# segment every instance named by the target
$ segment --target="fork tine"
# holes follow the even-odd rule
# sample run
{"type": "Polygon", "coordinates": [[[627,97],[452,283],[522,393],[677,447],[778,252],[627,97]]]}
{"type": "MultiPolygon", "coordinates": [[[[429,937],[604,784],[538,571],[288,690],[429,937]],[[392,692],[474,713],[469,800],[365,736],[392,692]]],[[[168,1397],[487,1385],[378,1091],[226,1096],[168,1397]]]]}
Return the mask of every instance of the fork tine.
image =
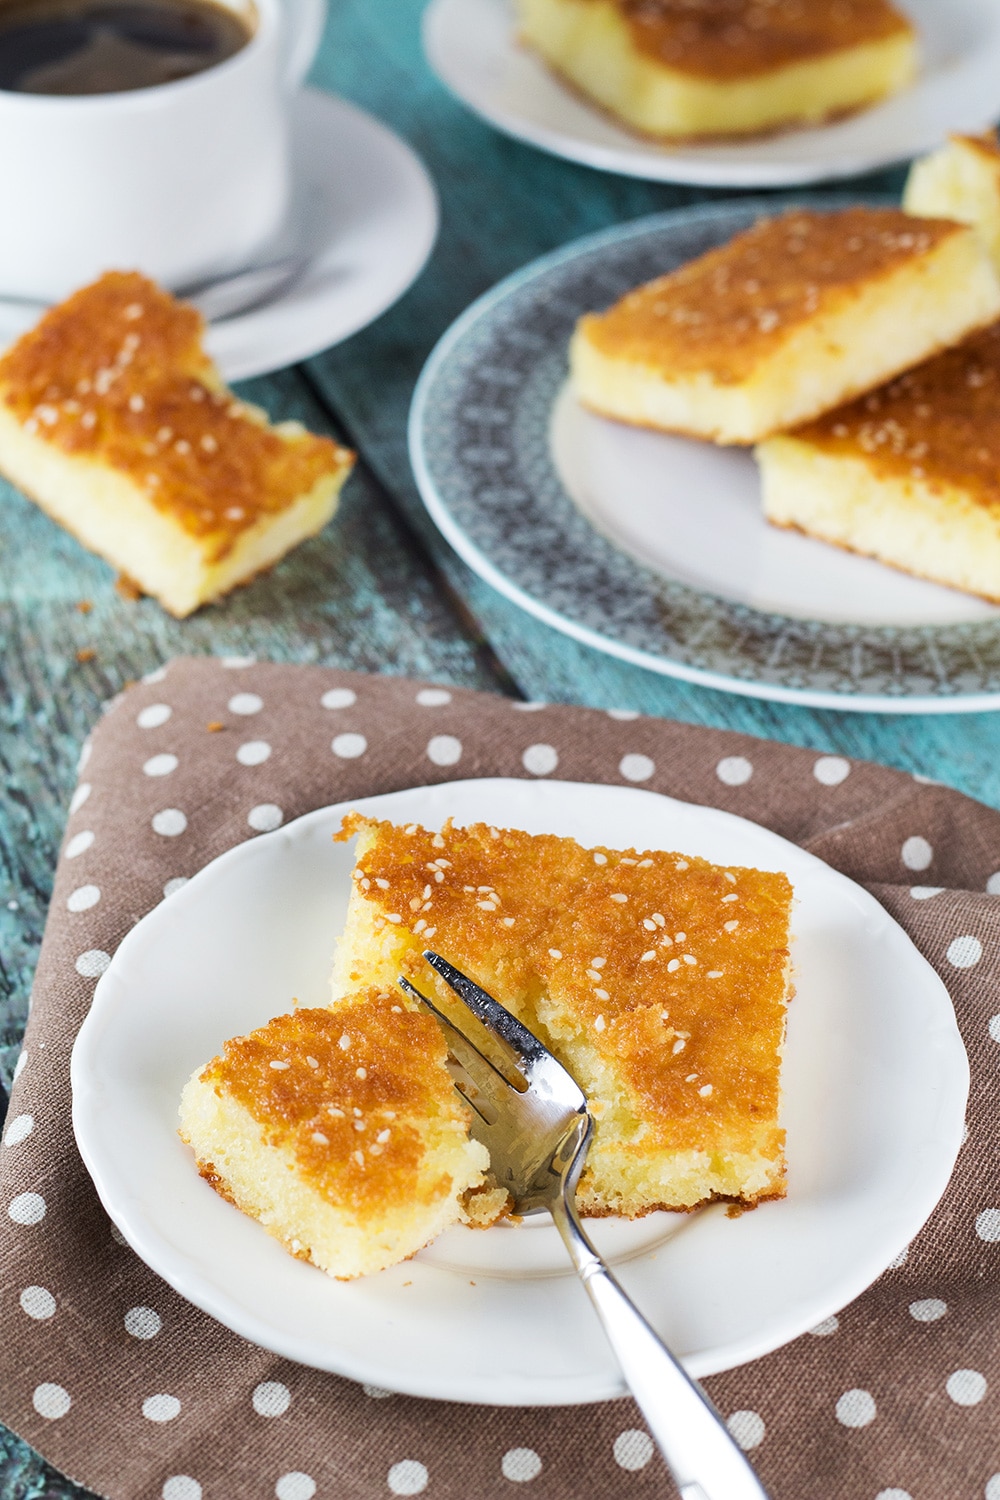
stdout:
{"type": "Polygon", "coordinates": [[[532,1064],[553,1058],[540,1040],[509,1011],[472,980],[435,952],[426,949],[423,955],[426,960],[480,1021],[492,1032],[501,1038],[516,1053],[515,1062],[520,1072],[529,1077],[532,1064]]]}
{"type": "Polygon", "coordinates": [[[476,1045],[437,1005],[401,975],[397,981],[404,992],[421,1002],[434,1015],[442,1029],[451,1057],[468,1080],[472,1090],[471,1094],[457,1084],[458,1091],[483,1119],[486,1124],[494,1124],[496,1117],[496,1108],[492,1108],[492,1117],[483,1113],[481,1095],[495,1106],[501,1104],[501,1096],[504,1090],[512,1090],[513,1086],[496,1066],[476,1045]]]}

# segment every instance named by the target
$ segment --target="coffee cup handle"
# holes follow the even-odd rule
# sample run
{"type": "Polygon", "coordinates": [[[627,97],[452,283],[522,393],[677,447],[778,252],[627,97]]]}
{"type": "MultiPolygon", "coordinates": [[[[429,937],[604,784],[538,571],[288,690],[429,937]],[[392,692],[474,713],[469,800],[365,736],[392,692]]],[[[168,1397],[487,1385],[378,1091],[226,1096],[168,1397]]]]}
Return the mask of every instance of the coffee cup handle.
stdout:
{"type": "Polygon", "coordinates": [[[285,31],[285,51],[284,70],[286,83],[290,90],[298,89],[313,63],[322,38],[327,14],[326,0],[282,0],[283,16],[285,31]]]}

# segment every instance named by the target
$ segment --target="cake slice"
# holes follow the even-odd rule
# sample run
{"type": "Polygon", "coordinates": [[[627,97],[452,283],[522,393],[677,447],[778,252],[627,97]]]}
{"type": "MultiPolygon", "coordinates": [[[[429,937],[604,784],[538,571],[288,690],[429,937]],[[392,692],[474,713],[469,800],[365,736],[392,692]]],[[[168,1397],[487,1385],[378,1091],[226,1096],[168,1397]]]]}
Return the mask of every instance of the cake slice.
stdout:
{"type": "Polygon", "coordinates": [[[994,132],[978,136],[953,135],[943,147],[914,163],[909,173],[903,195],[903,207],[908,213],[926,217],[940,217],[975,226],[982,235],[996,267],[1000,268],[1000,147],[994,132]]]}
{"type": "Polygon", "coordinates": [[[49,312],[0,359],[0,471],[70,532],[179,618],[271,566],[291,548],[326,525],[354,458],[348,451],[290,421],[271,428],[264,413],[233,398],[202,347],[203,319],[193,306],[179,302],[138,273],[108,273],[49,312]]]}
{"type": "Polygon", "coordinates": [[[916,219],[896,209],[857,207],[829,213],[798,210],[762,221],[727,244],[628,294],[603,314],[588,314],[579,321],[570,348],[571,375],[578,399],[594,411],[630,423],[731,444],[749,443],[817,415],[882,382],[1000,315],[1000,280],[976,231],[942,220],[916,219]]]}
{"type": "Polygon", "coordinates": [[[1000,602],[1000,324],[995,324],[873,393],[810,424],[762,443],[756,451],[762,477],[764,511],[768,520],[877,559],[918,576],[1000,602]]]}
{"type": "Polygon", "coordinates": [[[343,1280],[376,1271],[409,1257],[449,1225],[465,1217],[462,1198],[481,1187],[489,1153],[468,1134],[468,1111],[451,1082],[441,1030],[429,1013],[406,1006],[395,984],[387,994],[373,988],[344,997],[336,1013],[326,1008],[296,1010],[225,1044],[222,1054],[194,1073],[182,1095],[180,1133],[194,1151],[200,1173],[219,1193],[261,1224],[291,1252],[343,1280]]]}
{"type": "Polygon", "coordinates": [[[795,124],[812,124],[872,103],[908,84],[915,75],[919,51],[913,25],[887,0],[648,0],[516,0],[520,35],[554,70],[588,97],[639,132],[658,137],[738,136],[795,124]]]}
{"type": "MultiPolygon", "coordinates": [[[[429,946],[467,973],[521,1018],[568,1068],[587,1095],[597,1128],[577,1198],[584,1214],[637,1216],[658,1208],[691,1208],[717,1197],[748,1204],[783,1194],[785,1172],[779,1112],[779,1073],[789,981],[790,882],[781,874],[715,866],[702,859],[657,851],[586,849],[570,839],[477,825],[431,832],[413,824],[401,827],[351,814],[339,837],[358,836],[354,881],[344,933],[336,948],[332,982],[335,1005],[362,986],[390,987],[403,972],[421,987],[434,987],[436,977],[420,955],[429,946]]],[[[444,1009],[451,996],[438,989],[444,1009]]]]}

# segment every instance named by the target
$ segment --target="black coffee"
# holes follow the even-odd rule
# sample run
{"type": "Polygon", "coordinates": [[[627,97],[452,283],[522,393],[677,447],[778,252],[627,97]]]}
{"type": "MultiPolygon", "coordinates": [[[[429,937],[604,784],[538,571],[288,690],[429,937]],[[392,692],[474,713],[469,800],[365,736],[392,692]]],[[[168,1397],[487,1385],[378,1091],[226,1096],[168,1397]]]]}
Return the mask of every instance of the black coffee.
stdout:
{"type": "Polygon", "coordinates": [[[52,95],[74,95],[112,93],[148,87],[187,77],[220,63],[245,45],[253,32],[250,22],[213,0],[0,0],[0,90],[52,95]]]}

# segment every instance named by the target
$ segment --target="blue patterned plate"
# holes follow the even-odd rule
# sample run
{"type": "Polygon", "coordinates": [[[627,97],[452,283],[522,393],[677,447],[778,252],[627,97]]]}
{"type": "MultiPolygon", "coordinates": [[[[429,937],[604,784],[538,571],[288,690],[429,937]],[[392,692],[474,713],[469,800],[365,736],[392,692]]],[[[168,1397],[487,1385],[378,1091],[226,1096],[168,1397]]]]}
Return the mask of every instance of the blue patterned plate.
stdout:
{"type": "MultiPolygon", "coordinates": [[[[438,343],[419,380],[410,417],[410,455],[422,497],[439,528],[465,561],[492,586],[527,611],[585,644],[658,672],[737,693],[822,707],[905,712],[969,711],[1000,707],[1000,612],[970,596],[937,587],[806,538],[769,528],[760,514],[756,472],[749,454],[624,427],[583,412],[566,387],[566,346],[578,315],[607,305],[629,288],[677,266],[795,200],[768,198],[670,211],[587,237],[520,270],[472,305],[438,343]]],[[[809,207],[843,207],[843,197],[811,200],[809,207]]]]}

